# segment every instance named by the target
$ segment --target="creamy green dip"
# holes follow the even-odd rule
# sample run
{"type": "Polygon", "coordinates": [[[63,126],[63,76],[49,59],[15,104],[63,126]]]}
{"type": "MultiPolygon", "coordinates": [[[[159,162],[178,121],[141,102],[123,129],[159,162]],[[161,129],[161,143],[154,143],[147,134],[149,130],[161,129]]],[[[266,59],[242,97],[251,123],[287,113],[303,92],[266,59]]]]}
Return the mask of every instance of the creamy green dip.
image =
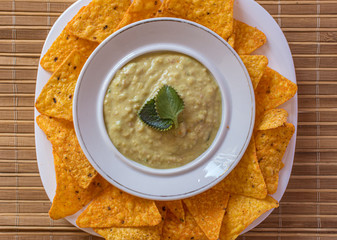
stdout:
{"type": "Polygon", "coordinates": [[[162,169],[178,167],[187,164],[202,154],[212,143],[217,133],[221,120],[221,96],[219,88],[212,75],[201,63],[194,59],[185,55],[173,52],[162,52],[146,54],[134,59],[117,71],[110,84],[105,96],[103,108],[105,125],[109,136],[114,145],[125,157],[149,167],[162,169]],[[138,112],[146,101],[154,97],[156,93],[164,84],[171,86],[175,89],[184,101],[185,107],[183,111],[179,116],[179,124],[177,129],[173,128],[166,132],[161,132],[148,126],[139,119],[138,112]]]}

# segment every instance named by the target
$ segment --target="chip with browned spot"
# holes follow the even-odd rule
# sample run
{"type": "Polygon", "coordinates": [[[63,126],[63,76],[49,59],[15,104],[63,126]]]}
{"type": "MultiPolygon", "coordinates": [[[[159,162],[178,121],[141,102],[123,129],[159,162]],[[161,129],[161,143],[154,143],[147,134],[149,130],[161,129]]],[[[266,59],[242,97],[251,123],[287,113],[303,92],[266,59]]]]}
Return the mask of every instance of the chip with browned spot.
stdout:
{"type": "Polygon", "coordinates": [[[265,112],[264,113],[261,119],[259,124],[256,128],[256,130],[266,130],[276,128],[281,126],[285,124],[287,120],[288,114],[288,113],[286,110],[282,109],[272,109],[265,112]]]}
{"type": "Polygon", "coordinates": [[[236,239],[243,230],[247,227],[256,219],[264,213],[271,209],[276,208],[279,206],[278,202],[268,195],[264,200],[232,194],[230,197],[225,216],[223,220],[220,235],[220,240],[232,240],[236,239]]]}
{"type": "Polygon", "coordinates": [[[163,229],[162,240],[179,240],[186,239],[206,240],[208,239],[205,235],[204,233],[198,225],[189,211],[186,208],[184,209],[186,214],[185,218],[185,222],[182,222],[177,218],[175,216],[171,211],[168,211],[165,219],[163,229]]]}
{"type": "Polygon", "coordinates": [[[123,17],[130,4],[130,0],[93,0],[88,4],[83,11],[71,20],[67,26],[66,29],[68,32],[78,37],[92,41],[100,43],[101,42],[114,32],[114,31],[123,17]]]}
{"type": "MultiPolygon", "coordinates": [[[[93,51],[98,45],[96,42],[89,41],[75,36],[68,33],[65,28],[51,46],[41,60],[40,64],[44,69],[48,71],[53,72],[59,67],[72,51],[75,50],[79,51],[85,58],[88,58],[93,51]]],[[[77,13],[79,14],[82,12],[85,7],[84,7],[77,13]]]]}
{"type": "Polygon", "coordinates": [[[235,31],[234,29],[235,35],[235,44],[234,48],[236,52],[240,55],[246,55],[250,54],[257,49],[266,43],[266,37],[264,33],[256,28],[237,20],[235,20],[235,31]]]}
{"type": "Polygon", "coordinates": [[[244,195],[260,199],[264,199],[267,194],[267,190],[265,182],[257,159],[254,138],[252,138],[248,147],[247,148],[245,153],[240,161],[230,174],[215,187],[221,189],[226,192],[244,195]]]}
{"type": "Polygon", "coordinates": [[[70,171],[67,166],[61,158],[53,151],[56,177],[56,191],[55,195],[53,199],[52,205],[49,211],[49,216],[55,220],[60,219],[73,214],[80,210],[105,189],[109,184],[106,180],[99,175],[97,175],[91,183],[87,189],[81,188],[69,172],[70,171]]]}
{"type": "Polygon", "coordinates": [[[258,161],[267,186],[268,193],[271,194],[275,193],[277,191],[279,175],[279,172],[282,166],[282,159],[288,145],[295,131],[294,125],[290,123],[286,123],[282,126],[277,128],[266,130],[261,131],[257,131],[255,138],[256,143],[257,155],[258,161]]]}
{"type": "Polygon", "coordinates": [[[96,232],[108,240],[119,240],[123,239],[128,240],[130,239],[135,240],[159,240],[161,239],[162,231],[163,226],[166,215],[166,211],[165,207],[164,202],[156,202],[156,205],[162,217],[162,219],[161,223],[155,226],[145,227],[126,227],[104,228],[94,228],[95,233],[96,232]]]}
{"type": "Polygon", "coordinates": [[[53,117],[65,119],[69,121],[73,121],[72,111],[74,90],[77,82],[78,77],[85,62],[87,58],[82,55],[77,50],[73,50],[70,54],[53,74],[44,87],[36,101],[35,106],[38,111],[42,114],[53,117]]]}
{"type": "Polygon", "coordinates": [[[185,213],[182,202],[181,200],[178,200],[174,201],[166,201],[165,204],[168,208],[180,221],[184,222],[185,220],[185,213]]]}
{"type": "Polygon", "coordinates": [[[255,91],[256,111],[256,124],[257,126],[260,122],[264,112],[268,110],[276,108],[290,99],[296,94],[297,90],[297,85],[269,67],[267,67],[255,91]]]}
{"type": "Polygon", "coordinates": [[[260,55],[240,55],[240,57],[244,64],[250,76],[252,83],[254,89],[256,89],[258,85],[260,80],[264,73],[268,64],[268,60],[266,56],[260,55]]]}
{"type": "Polygon", "coordinates": [[[157,208],[154,201],[140,198],[133,196],[122,191],[111,185],[104,192],[91,202],[87,208],[78,218],[76,222],[79,227],[107,228],[116,227],[134,227],[153,226],[157,225],[162,221],[162,217],[157,208]]]}
{"type": "Polygon", "coordinates": [[[233,0],[206,0],[208,1],[200,0],[164,0],[161,7],[158,11],[157,17],[172,17],[181,18],[196,22],[207,27],[212,30],[218,34],[223,38],[227,40],[233,31],[233,0]]]}
{"type": "Polygon", "coordinates": [[[228,202],[229,194],[223,191],[213,188],[203,193],[197,195],[193,197],[189,198],[183,200],[194,219],[199,226],[203,231],[209,240],[217,240],[219,236],[221,225],[225,212],[228,202]]]}
{"type": "Polygon", "coordinates": [[[134,0],[124,15],[123,19],[122,19],[115,30],[117,30],[134,22],[146,19],[155,17],[156,14],[158,10],[161,5],[161,1],[159,0],[134,0]]]}
{"type": "Polygon", "coordinates": [[[60,119],[50,117],[43,115],[39,115],[36,119],[37,124],[44,132],[51,143],[55,152],[62,160],[67,167],[68,171],[78,183],[80,187],[85,188],[89,187],[91,183],[95,178],[97,174],[96,170],[93,168],[88,160],[85,156],[78,142],[72,122],[60,119]]]}

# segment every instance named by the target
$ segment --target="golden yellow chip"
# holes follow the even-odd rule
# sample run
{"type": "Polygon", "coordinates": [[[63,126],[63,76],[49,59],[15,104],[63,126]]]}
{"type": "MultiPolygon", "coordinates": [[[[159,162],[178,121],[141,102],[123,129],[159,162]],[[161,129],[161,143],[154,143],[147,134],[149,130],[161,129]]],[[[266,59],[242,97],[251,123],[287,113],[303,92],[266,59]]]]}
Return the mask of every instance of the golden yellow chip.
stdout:
{"type": "Polygon", "coordinates": [[[132,23],[142,20],[155,17],[156,14],[161,4],[161,0],[134,0],[124,15],[123,19],[121,21],[115,30],[117,31],[119,29],[132,23]]]}
{"type": "Polygon", "coordinates": [[[128,194],[110,185],[104,192],[91,202],[87,208],[78,218],[76,222],[79,227],[109,228],[114,227],[134,227],[153,226],[157,225],[162,221],[162,217],[157,208],[154,201],[139,198],[128,194]]]}
{"type": "Polygon", "coordinates": [[[268,193],[271,194],[276,193],[278,185],[279,171],[282,166],[282,159],[290,140],[295,131],[295,127],[290,123],[286,123],[282,126],[277,128],[266,130],[261,131],[257,131],[255,138],[256,143],[257,155],[258,161],[267,186],[268,193]]]}
{"type": "Polygon", "coordinates": [[[80,38],[86,39],[92,41],[100,43],[106,38],[113,33],[116,28],[123,17],[130,4],[130,0],[94,0],[89,3],[83,11],[70,21],[66,28],[68,32],[80,38]]]}
{"type": "Polygon", "coordinates": [[[206,240],[208,239],[200,228],[197,224],[190,212],[185,209],[186,214],[185,218],[185,222],[182,222],[174,216],[174,214],[170,211],[168,211],[165,219],[163,229],[162,240],[185,240],[189,239],[202,240],[206,240]]]}
{"type": "Polygon", "coordinates": [[[232,33],[227,40],[228,44],[233,48],[235,48],[235,44],[236,34],[235,29],[236,31],[235,23],[236,25],[236,21],[234,19],[233,24],[233,29],[232,33]]]}
{"type": "Polygon", "coordinates": [[[38,111],[42,114],[53,117],[65,119],[69,121],[73,121],[72,110],[73,96],[77,80],[83,66],[86,60],[86,58],[80,54],[77,50],[71,52],[69,56],[65,60],[53,74],[44,87],[36,101],[35,106],[38,111]]]}
{"type": "Polygon", "coordinates": [[[93,168],[85,156],[78,142],[73,125],[73,123],[65,120],[59,119],[54,118],[43,115],[39,115],[36,120],[38,126],[42,129],[53,146],[55,152],[62,160],[68,168],[70,173],[77,182],[82,188],[87,188],[96,176],[97,174],[96,170],[93,168]]]}
{"type": "Polygon", "coordinates": [[[242,60],[250,76],[252,83],[254,89],[256,89],[260,80],[264,73],[268,64],[268,60],[266,56],[260,55],[240,55],[240,57],[242,60]]]}
{"type": "Polygon", "coordinates": [[[41,65],[45,70],[53,72],[59,67],[66,58],[73,50],[77,50],[87,59],[93,51],[98,45],[97,43],[76,37],[76,36],[70,34],[65,30],[63,30],[56,40],[53,43],[41,60],[41,65]]]}
{"type": "Polygon", "coordinates": [[[103,237],[107,240],[130,240],[128,239],[137,240],[160,240],[161,238],[161,234],[160,229],[156,226],[152,227],[136,227],[132,228],[128,227],[122,228],[94,228],[94,231],[101,235],[103,237]]]}
{"type": "Polygon", "coordinates": [[[88,188],[84,189],[80,187],[69,172],[67,166],[59,156],[53,151],[55,168],[56,178],[56,182],[57,186],[56,191],[49,214],[50,217],[55,220],[60,219],[73,214],[80,210],[105,189],[109,184],[108,182],[103,179],[100,175],[97,175],[91,183],[88,188]]]}
{"type": "Polygon", "coordinates": [[[165,202],[165,204],[170,211],[181,221],[184,222],[185,220],[185,213],[182,202],[181,200],[177,200],[175,201],[169,201],[165,202]]]}
{"type": "Polygon", "coordinates": [[[266,130],[276,128],[281,126],[285,124],[287,120],[288,114],[288,113],[286,110],[282,109],[272,109],[265,112],[264,113],[256,129],[259,130],[266,130]]]}
{"type": "Polygon", "coordinates": [[[162,229],[165,217],[166,217],[166,211],[165,207],[164,202],[156,202],[156,205],[162,217],[163,221],[159,224],[155,226],[147,227],[135,227],[113,228],[94,228],[95,233],[96,232],[108,240],[142,240],[146,239],[147,240],[159,240],[161,239],[162,229]]]}
{"type": "Polygon", "coordinates": [[[263,112],[277,107],[290,99],[296,94],[297,90],[297,85],[284,77],[282,75],[268,67],[267,67],[265,72],[262,77],[255,91],[256,101],[256,108],[260,108],[263,112]]]}
{"type": "Polygon", "coordinates": [[[218,34],[223,38],[227,40],[233,31],[233,0],[210,0],[206,1],[200,0],[164,0],[162,5],[158,11],[157,17],[172,17],[181,18],[196,22],[209,28],[218,34]]]}
{"type": "Polygon", "coordinates": [[[225,212],[228,202],[229,194],[219,190],[213,188],[200,194],[193,197],[189,198],[183,200],[194,219],[199,226],[203,231],[209,240],[217,240],[219,236],[221,225],[225,212]]]}
{"type": "Polygon", "coordinates": [[[234,48],[239,55],[246,55],[250,54],[258,48],[265,44],[266,40],[266,37],[264,33],[257,29],[237,20],[235,20],[235,46],[234,48]]]}
{"type": "Polygon", "coordinates": [[[271,209],[278,207],[278,202],[269,196],[262,200],[257,199],[243,196],[239,195],[231,195],[229,202],[227,207],[225,216],[223,220],[220,236],[220,240],[232,240],[236,239],[243,230],[248,226],[256,219],[264,213],[271,209]]]}
{"type": "Polygon", "coordinates": [[[244,195],[260,199],[264,199],[267,194],[267,190],[265,182],[257,159],[254,138],[252,137],[251,141],[245,153],[240,161],[232,172],[223,180],[215,187],[221,189],[226,192],[244,195]]]}

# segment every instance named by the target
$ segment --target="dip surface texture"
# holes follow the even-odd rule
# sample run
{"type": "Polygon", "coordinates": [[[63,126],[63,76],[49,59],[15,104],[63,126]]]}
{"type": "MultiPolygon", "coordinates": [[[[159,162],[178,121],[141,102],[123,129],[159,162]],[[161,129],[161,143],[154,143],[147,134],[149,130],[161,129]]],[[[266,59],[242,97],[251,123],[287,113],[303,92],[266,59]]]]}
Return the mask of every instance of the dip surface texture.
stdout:
{"type": "Polygon", "coordinates": [[[164,169],[178,167],[186,164],[200,156],[212,143],[220,126],[221,118],[221,96],[219,88],[212,75],[203,65],[196,60],[183,54],[171,52],[161,52],[143,55],[130,61],[115,74],[107,90],[103,105],[104,119],[108,135],[119,152],[129,159],[150,167],[164,169]],[[148,126],[139,119],[138,112],[146,101],[154,97],[158,90],[165,84],[171,86],[175,89],[184,101],[185,107],[179,117],[179,126],[166,132],[159,131],[148,126]]]}

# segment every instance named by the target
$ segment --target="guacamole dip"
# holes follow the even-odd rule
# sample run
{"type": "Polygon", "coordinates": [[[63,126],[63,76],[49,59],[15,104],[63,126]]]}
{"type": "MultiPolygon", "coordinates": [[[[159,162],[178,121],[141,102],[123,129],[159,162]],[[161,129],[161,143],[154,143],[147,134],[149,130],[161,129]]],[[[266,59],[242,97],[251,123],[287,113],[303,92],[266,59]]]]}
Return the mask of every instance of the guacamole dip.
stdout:
{"type": "Polygon", "coordinates": [[[201,63],[194,59],[185,55],[173,52],[161,52],[146,54],[134,59],[117,71],[110,84],[105,96],[103,106],[104,120],[108,134],[115,147],[126,157],[141,164],[154,168],[164,169],[177,167],[187,164],[203,153],[212,143],[217,133],[221,119],[221,96],[219,88],[212,75],[201,63]],[[178,127],[164,132],[159,131],[148,126],[139,119],[138,112],[147,100],[153,98],[163,85],[169,85],[173,87],[184,101],[185,107],[178,119],[178,127]]]}

